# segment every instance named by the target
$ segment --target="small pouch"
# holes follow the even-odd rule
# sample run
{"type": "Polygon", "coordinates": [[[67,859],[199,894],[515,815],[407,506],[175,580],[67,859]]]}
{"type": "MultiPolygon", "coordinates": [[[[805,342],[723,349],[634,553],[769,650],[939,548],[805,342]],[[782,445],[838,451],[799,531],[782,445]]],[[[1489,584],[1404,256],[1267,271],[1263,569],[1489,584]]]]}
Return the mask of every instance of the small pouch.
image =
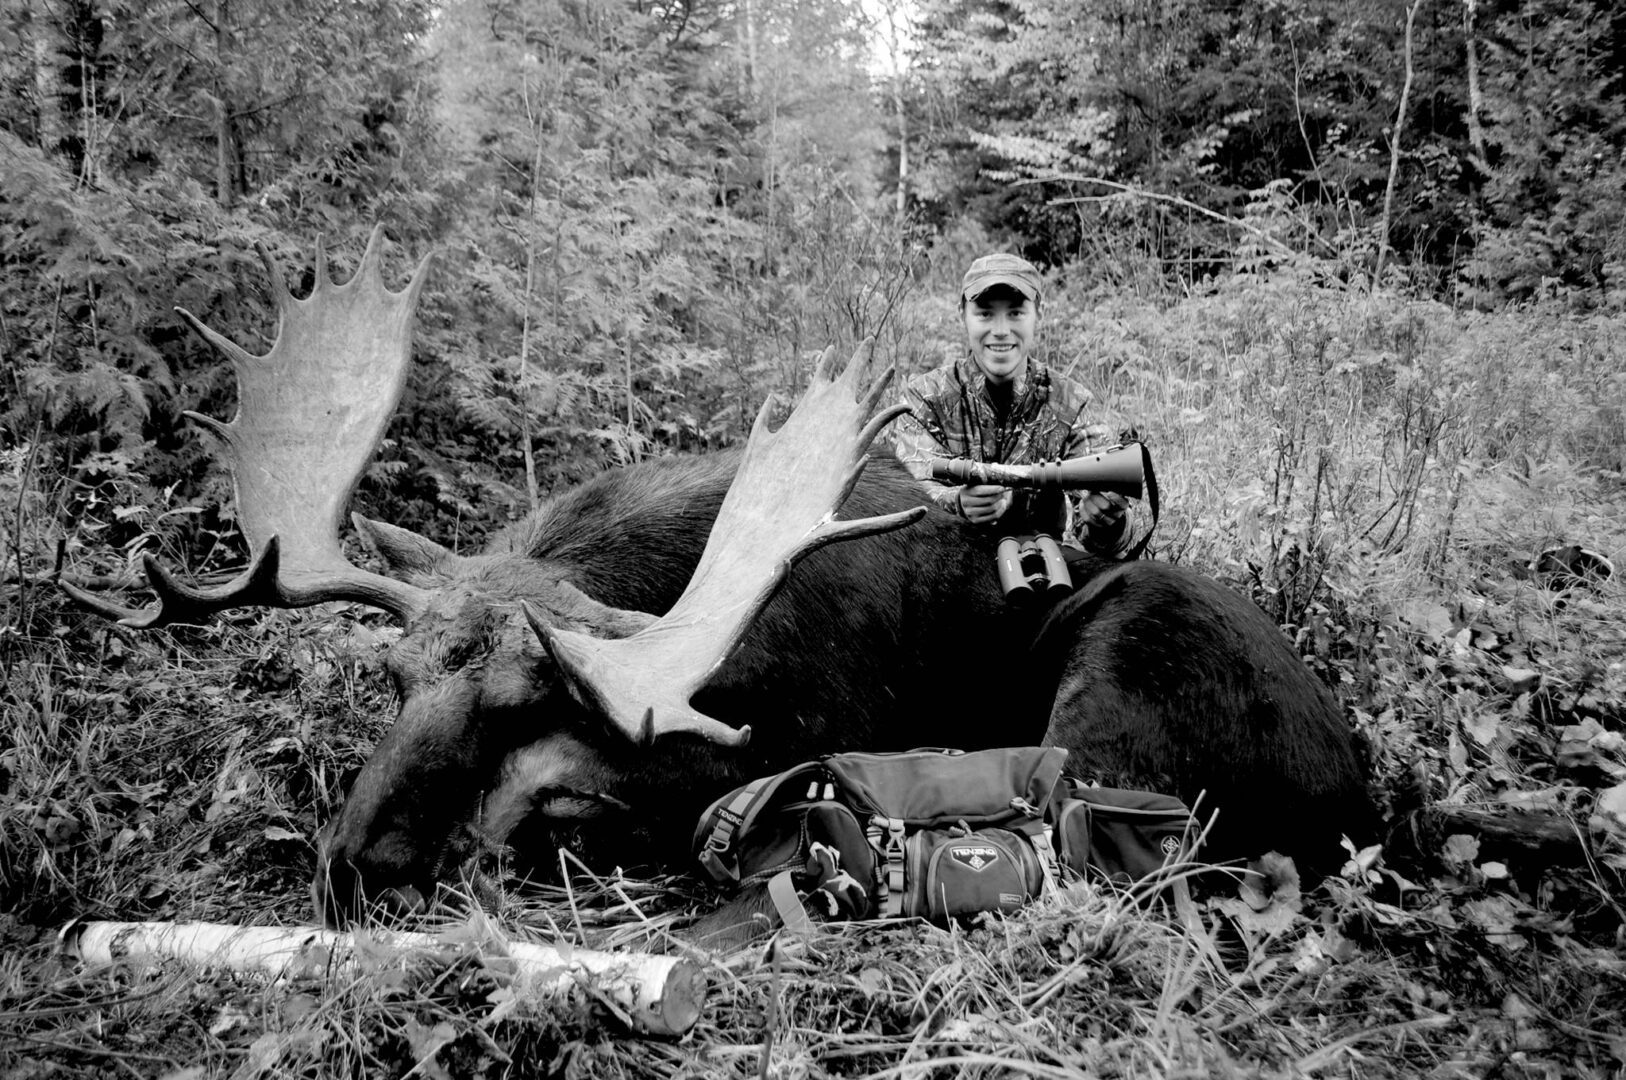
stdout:
{"type": "Polygon", "coordinates": [[[902,915],[922,917],[938,923],[984,911],[1013,911],[1041,894],[1045,880],[1043,866],[1031,840],[1020,833],[1002,828],[971,829],[923,829],[909,836],[906,846],[906,881],[902,915]]]}
{"type": "Polygon", "coordinates": [[[1180,862],[1189,855],[1189,845],[1196,834],[1192,815],[1183,802],[1170,796],[1141,791],[1089,787],[1069,782],[1069,793],[1057,801],[1054,810],[1054,840],[1059,864],[1079,875],[1098,874],[1123,884],[1134,883],[1162,868],[1168,862],[1180,862]]]}

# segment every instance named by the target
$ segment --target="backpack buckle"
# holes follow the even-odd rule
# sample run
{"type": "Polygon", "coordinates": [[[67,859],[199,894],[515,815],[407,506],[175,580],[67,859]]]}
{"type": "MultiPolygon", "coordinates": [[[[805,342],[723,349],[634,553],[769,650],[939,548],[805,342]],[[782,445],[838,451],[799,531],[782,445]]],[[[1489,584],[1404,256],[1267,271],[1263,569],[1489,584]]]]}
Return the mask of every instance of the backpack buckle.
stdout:
{"type": "Polygon", "coordinates": [[[706,841],[703,849],[697,854],[697,861],[718,883],[739,884],[739,872],[737,867],[723,860],[730,850],[737,827],[737,821],[731,821],[726,817],[721,817],[706,841]]]}
{"type": "Polygon", "coordinates": [[[902,913],[906,863],[906,824],[904,820],[877,815],[871,820],[870,832],[878,842],[883,865],[879,868],[877,896],[884,917],[896,917],[902,913]],[[880,837],[881,829],[885,830],[884,838],[880,837]]]}

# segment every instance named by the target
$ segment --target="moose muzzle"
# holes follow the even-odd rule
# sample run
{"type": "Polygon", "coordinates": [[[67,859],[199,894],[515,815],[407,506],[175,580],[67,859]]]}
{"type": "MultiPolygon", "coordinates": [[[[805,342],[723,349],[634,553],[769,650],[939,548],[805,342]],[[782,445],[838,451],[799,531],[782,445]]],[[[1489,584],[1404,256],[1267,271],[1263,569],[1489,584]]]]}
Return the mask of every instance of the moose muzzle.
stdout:
{"type": "Polygon", "coordinates": [[[467,673],[458,673],[431,688],[414,693],[357,778],[346,803],[324,832],[312,892],[317,914],[331,925],[341,925],[376,907],[386,913],[409,913],[424,908],[444,867],[453,836],[468,819],[486,779],[481,772],[490,755],[486,751],[478,706],[478,685],[467,673]]]}

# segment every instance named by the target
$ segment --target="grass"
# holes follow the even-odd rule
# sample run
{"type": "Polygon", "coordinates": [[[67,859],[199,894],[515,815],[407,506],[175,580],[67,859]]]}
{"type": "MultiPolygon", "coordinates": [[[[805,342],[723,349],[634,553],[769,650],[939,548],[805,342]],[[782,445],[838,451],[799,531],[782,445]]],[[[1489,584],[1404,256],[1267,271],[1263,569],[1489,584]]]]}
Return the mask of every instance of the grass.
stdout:
{"type": "MultiPolygon", "coordinates": [[[[1286,271],[1269,281],[1241,280],[1166,308],[1124,298],[1061,294],[1046,312],[1052,347],[1153,440],[1166,507],[1158,554],[1211,571],[1265,606],[1346,702],[1371,751],[1374,787],[1399,826],[1384,863],[1363,863],[1301,898],[1289,878],[1253,905],[1222,893],[1181,915],[1101,888],[1078,886],[1011,917],[947,931],[911,923],[834,926],[812,939],[713,954],[711,1001],[693,1033],[673,1042],[622,1037],[589,990],[543,1005],[514,1000],[479,947],[457,959],[402,960],[350,980],[268,986],[220,972],[77,970],[53,957],[54,929],[71,917],[304,923],[315,833],[389,718],[377,657],[392,631],[356,609],[251,614],[216,625],[134,635],[68,612],[47,589],[9,597],[0,757],[0,1070],[9,1076],[370,1076],[788,1077],[1609,1076],[1626,1069],[1626,963],[1620,959],[1626,828],[1608,816],[1605,794],[1626,780],[1626,616],[1621,579],[1572,587],[1527,567],[1548,547],[1582,543],[1626,567],[1626,321],[1536,309],[1481,315],[1393,297],[1347,293],[1286,271]],[[1507,808],[1517,804],[1563,815],[1589,843],[1574,864],[1494,841],[1410,827],[1417,808],[1507,808]]],[[[523,894],[473,882],[464,913],[429,923],[453,939],[535,934],[602,948],[690,949],[682,927],[706,903],[692,882],[576,879],[571,888],[523,894]]],[[[906,355],[937,356],[944,313],[919,300],[906,355]]],[[[48,522],[18,517],[19,551],[49,551],[48,522]]]]}

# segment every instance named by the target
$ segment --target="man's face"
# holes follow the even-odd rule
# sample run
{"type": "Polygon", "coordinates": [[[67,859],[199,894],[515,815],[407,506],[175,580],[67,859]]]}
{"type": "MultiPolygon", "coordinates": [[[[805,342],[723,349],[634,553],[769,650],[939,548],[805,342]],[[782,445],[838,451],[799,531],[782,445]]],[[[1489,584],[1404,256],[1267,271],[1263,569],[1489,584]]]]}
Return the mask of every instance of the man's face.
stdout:
{"type": "Polygon", "coordinates": [[[964,305],[963,318],[971,355],[992,385],[1003,385],[1012,382],[1026,365],[1037,329],[1038,318],[1037,307],[1013,289],[992,289],[980,296],[969,298],[964,305]]]}

